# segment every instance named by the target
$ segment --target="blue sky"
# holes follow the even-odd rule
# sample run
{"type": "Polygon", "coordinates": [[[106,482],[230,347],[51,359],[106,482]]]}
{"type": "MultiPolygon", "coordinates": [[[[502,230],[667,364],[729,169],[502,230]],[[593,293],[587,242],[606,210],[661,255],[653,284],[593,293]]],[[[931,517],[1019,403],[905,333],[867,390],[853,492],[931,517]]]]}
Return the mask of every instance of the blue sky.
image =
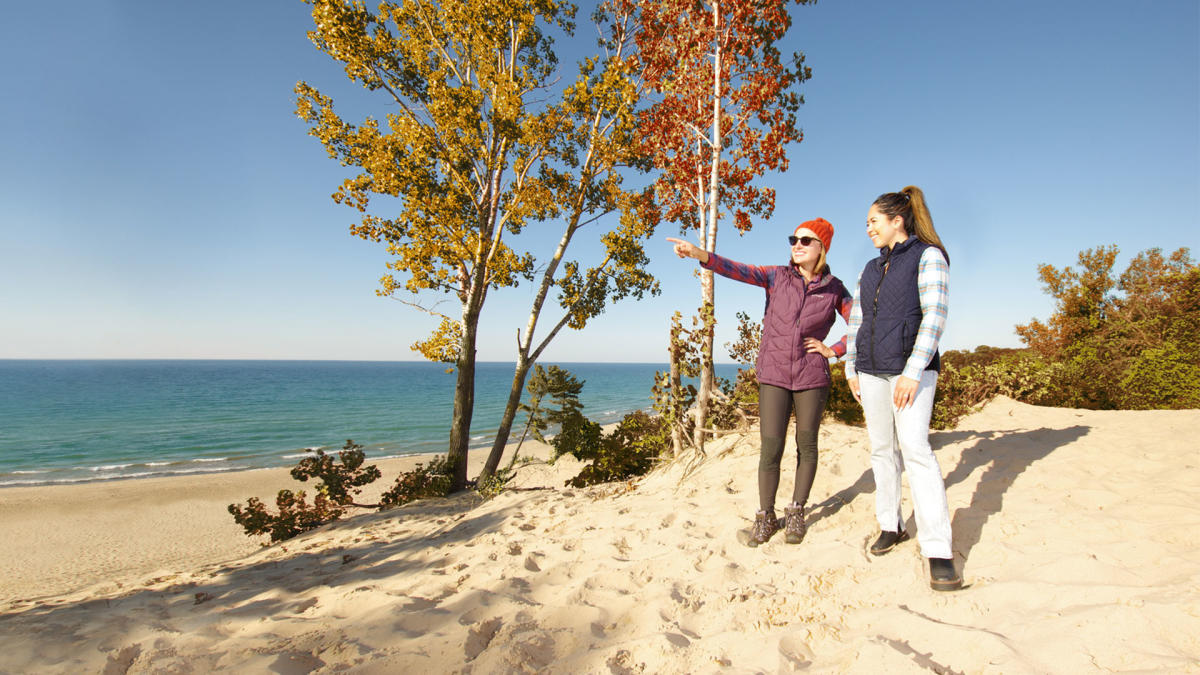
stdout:
{"type": "MultiPolygon", "coordinates": [[[[175,3],[146,0],[70,0],[50,10],[37,3],[11,3],[0,26],[0,253],[0,358],[214,358],[420,360],[408,347],[434,326],[431,318],[375,292],[387,252],[347,233],[355,213],[329,199],[345,174],[295,116],[293,86],[302,79],[335,96],[342,113],[387,114],[383,103],[346,80],[339,67],[307,42],[308,7],[297,1],[175,3]]],[[[1037,264],[1071,265],[1082,248],[1118,244],[1118,272],[1133,254],[1147,248],[1200,248],[1200,5],[1193,0],[965,2],[826,1],[793,9],[794,25],[784,50],[803,50],[813,71],[799,116],[806,140],[790,149],[791,169],[762,179],[780,191],[775,216],[741,237],[726,225],[717,251],[746,263],[779,264],[787,259],[785,237],[798,222],[821,215],[837,228],[829,264],[849,284],[874,251],[865,234],[865,212],[876,195],[912,183],[923,188],[951,257],[951,309],[944,347],[1020,346],[1012,327],[1053,309],[1037,279],[1037,264]]],[[[648,247],[662,296],[615,305],[582,332],[563,332],[542,361],[664,361],[669,315],[694,310],[699,293],[690,262],[677,260],[662,238],[676,233],[668,224],[648,247]]],[[[525,286],[491,295],[482,324],[481,360],[511,361],[516,327],[524,325],[532,290],[525,286]]],[[[738,310],[761,316],[762,290],[718,279],[719,345],[732,339],[738,310]]],[[[559,44],[564,67],[593,45],[590,36],[559,44]]],[[[557,233],[548,223],[543,248],[557,233]]]]}

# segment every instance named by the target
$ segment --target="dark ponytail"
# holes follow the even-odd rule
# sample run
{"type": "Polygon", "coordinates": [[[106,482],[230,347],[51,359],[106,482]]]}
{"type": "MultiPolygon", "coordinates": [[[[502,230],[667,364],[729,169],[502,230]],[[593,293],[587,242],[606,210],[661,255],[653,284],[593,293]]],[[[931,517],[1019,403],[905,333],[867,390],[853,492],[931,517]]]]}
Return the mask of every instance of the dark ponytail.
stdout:
{"type": "Polygon", "coordinates": [[[909,185],[898,192],[886,193],[878,197],[873,204],[880,213],[890,218],[898,217],[902,218],[906,234],[916,236],[920,241],[938,248],[949,264],[949,256],[934,227],[927,203],[922,192],[918,187],[909,185]]]}

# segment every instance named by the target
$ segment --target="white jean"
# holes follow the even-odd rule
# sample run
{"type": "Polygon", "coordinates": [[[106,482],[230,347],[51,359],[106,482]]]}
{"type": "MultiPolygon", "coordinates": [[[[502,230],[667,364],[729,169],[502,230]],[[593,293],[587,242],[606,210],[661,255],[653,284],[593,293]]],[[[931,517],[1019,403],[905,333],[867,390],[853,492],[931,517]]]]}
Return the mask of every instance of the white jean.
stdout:
{"type": "Polygon", "coordinates": [[[953,558],[951,526],[944,482],[940,467],[928,441],[929,427],[938,373],[927,369],[921,376],[914,402],[904,409],[896,409],[893,403],[893,388],[898,376],[880,376],[858,373],[860,392],[871,449],[871,462],[876,488],[876,516],[882,530],[893,531],[902,520],[901,503],[901,472],[907,470],[917,528],[917,534],[922,554],[929,558],[953,558]]]}

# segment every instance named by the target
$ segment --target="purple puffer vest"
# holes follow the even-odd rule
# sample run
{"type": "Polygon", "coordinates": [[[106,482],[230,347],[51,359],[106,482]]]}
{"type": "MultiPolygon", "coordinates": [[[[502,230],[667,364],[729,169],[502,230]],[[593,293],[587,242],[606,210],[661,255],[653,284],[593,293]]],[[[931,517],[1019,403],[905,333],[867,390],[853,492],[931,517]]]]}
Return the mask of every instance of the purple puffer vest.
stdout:
{"type": "Polygon", "coordinates": [[[831,274],[820,275],[812,284],[806,284],[803,278],[791,265],[772,267],[771,284],[766,288],[767,296],[760,349],[756,365],[758,381],[794,391],[826,387],[831,384],[828,359],[817,352],[807,353],[803,340],[809,336],[824,342],[835,321],[841,300],[849,294],[841,281],[831,274]]]}

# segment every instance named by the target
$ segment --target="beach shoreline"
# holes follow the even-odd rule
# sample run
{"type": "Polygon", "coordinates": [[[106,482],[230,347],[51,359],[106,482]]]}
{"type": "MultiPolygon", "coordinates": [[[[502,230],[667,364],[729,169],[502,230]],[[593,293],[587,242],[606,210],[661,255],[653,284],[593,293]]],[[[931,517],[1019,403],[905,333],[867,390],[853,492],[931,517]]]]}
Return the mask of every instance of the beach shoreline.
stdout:
{"type": "MultiPolygon", "coordinates": [[[[237,559],[261,550],[268,537],[250,537],[234,521],[226,506],[256,497],[274,511],[275,497],[280,490],[305,491],[311,501],[316,481],[300,482],[290,476],[291,466],[171,476],[127,478],[64,484],[4,487],[0,491],[0,549],[0,567],[10,571],[0,578],[0,609],[15,601],[31,601],[108,583],[116,590],[140,579],[237,559]]],[[[393,484],[397,476],[446,453],[428,453],[374,460],[367,456],[365,464],[377,466],[383,475],[360,492],[360,502],[372,503],[393,484]]],[[[536,441],[525,440],[520,455],[543,461],[549,456],[549,447],[536,441]]],[[[488,453],[485,448],[468,453],[468,476],[479,474],[488,453]]],[[[372,511],[351,508],[346,518],[372,511]]],[[[507,464],[516,443],[509,445],[503,458],[507,464]]]]}

